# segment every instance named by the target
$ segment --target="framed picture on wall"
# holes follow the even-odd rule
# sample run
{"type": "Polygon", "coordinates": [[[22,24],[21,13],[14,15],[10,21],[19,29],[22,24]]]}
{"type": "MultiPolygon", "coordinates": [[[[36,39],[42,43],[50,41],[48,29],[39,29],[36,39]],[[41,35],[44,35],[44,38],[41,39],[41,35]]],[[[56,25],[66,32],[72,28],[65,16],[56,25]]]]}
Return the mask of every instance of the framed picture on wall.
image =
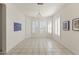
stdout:
{"type": "Polygon", "coordinates": [[[79,18],[76,18],[72,20],[72,30],[77,31],[79,31],[79,18]]]}
{"type": "Polygon", "coordinates": [[[68,31],[70,28],[70,21],[64,21],[63,24],[63,29],[64,31],[68,31]]]}
{"type": "Polygon", "coordinates": [[[21,24],[16,22],[14,22],[14,31],[21,31],[21,24]]]}

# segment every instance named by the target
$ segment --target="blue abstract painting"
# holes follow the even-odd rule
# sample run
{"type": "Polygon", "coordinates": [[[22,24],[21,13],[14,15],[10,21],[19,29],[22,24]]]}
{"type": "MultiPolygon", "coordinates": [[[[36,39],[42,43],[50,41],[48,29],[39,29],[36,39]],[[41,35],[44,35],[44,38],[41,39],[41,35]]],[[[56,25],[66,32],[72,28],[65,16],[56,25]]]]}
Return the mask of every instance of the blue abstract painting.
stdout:
{"type": "Polygon", "coordinates": [[[21,31],[21,24],[16,22],[14,22],[14,31],[21,31]]]}

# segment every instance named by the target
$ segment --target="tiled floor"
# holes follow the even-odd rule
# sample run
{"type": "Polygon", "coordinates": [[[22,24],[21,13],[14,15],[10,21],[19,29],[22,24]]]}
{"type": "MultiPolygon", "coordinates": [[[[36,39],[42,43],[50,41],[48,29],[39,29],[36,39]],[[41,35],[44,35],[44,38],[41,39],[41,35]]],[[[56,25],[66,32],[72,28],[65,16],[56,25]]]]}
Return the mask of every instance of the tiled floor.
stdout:
{"type": "Polygon", "coordinates": [[[67,55],[72,54],[69,50],[63,47],[63,46],[52,39],[42,38],[37,38],[39,39],[35,38],[31,38],[33,39],[26,39],[24,40],[11,50],[6,54],[15,55],[67,55]]]}

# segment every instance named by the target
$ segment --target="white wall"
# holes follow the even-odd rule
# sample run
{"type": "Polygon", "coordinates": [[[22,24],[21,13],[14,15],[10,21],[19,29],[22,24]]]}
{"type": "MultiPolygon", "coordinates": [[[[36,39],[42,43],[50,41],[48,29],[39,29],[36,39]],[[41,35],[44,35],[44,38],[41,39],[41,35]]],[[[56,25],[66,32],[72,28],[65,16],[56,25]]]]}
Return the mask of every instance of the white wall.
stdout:
{"type": "MultiPolygon", "coordinates": [[[[62,39],[57,40],[56,38],[55,40],[59,41],[60,43],[64,45],[64,46],[70,50],[75,54],[79,54],[79,45],[78,47],[79,43],[79,32],[77,31],[73,31],[72,28],[72,20],[75,18],[79,18],[79,4],[71,4],[66,6],[62,9],[62,10],[55,14],[53,18],[56,18],[58,16],[60,16],[61,22],[61,34],[60,38],[62,39]],[[63,25],[63,21],[68,21],[66,20],[70,21],[70,30],[68,31],[64,31],[62,27],[63,25]]],[[[54,20],[56,19],[52,19],[54,20]]]]}
{"type": "Polygon", "coordinates": [[[20,12],[19,13],[19,9],[18,11],[15,6],[12,4],[6,4],[6,50],[7,52],[12,48],[18,44],[18,43],[24,39],[25,39],[25,19],[24,15],[20,12]],[[17,22],[22,24],[22,30],[20,31],[14,32],[14,22],[17,22]]]}

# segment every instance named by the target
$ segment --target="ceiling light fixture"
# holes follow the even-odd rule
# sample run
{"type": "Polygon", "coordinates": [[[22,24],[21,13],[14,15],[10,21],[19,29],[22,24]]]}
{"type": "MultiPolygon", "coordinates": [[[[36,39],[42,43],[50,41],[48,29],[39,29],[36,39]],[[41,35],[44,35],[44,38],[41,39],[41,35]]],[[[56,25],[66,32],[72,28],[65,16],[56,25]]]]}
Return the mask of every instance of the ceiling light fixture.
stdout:
{"type": "Polygon", "coordinates": [[[42,16],[40,12],[38,12],[37,16],[41,17],[42,16]]]}
{"type": "Polygon", "coordinates": [[[44,5],[44,3],[37,3],[37,5],[44,5]]]}
{"type": "Polygon", "coordinates": [[[43,3],[37,3],[38,7],[38,11],[36,17],[40,17],[38,18],[42,17],[41,11],[41,7],[45,4],[43,3]]]}

